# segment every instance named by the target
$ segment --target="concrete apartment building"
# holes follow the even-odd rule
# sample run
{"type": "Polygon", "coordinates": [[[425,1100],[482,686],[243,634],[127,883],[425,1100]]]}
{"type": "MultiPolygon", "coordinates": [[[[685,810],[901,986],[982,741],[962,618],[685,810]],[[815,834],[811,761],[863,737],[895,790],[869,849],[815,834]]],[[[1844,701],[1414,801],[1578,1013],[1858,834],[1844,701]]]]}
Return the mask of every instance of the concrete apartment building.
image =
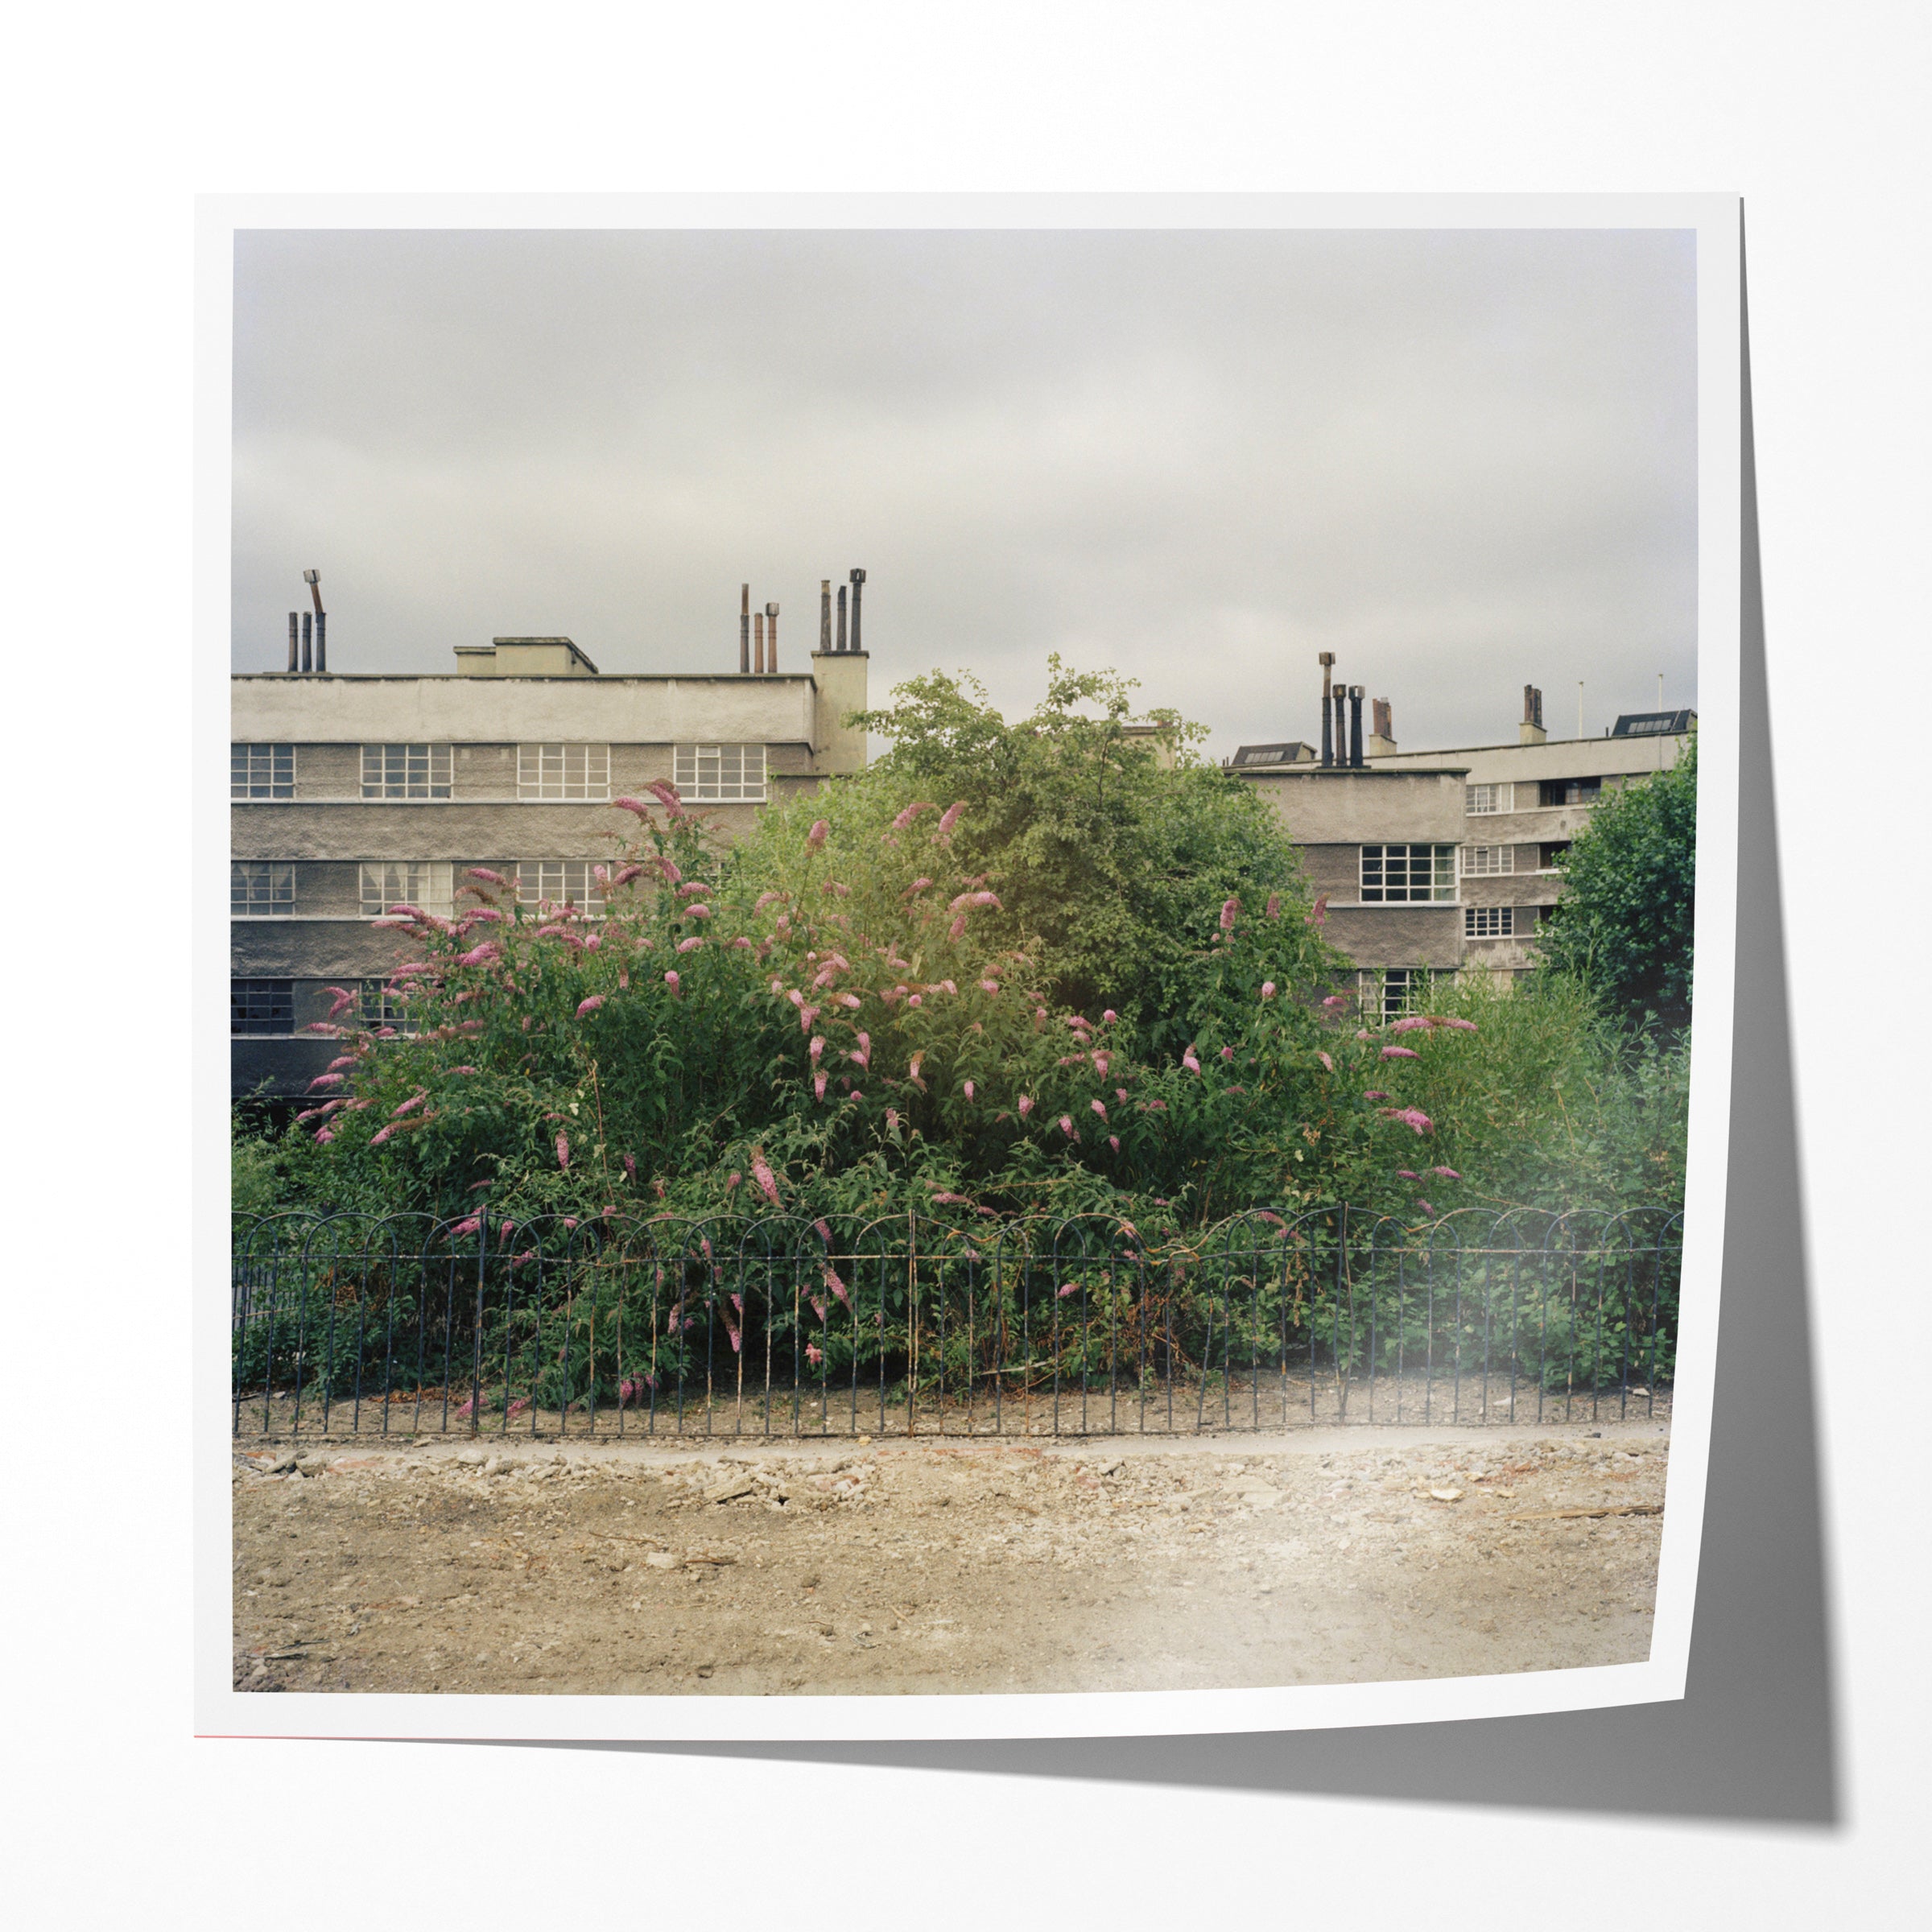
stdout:
{"type": "Polygon", "coordinates": [[[1472,967],[1518,975],[1533,965],[1534,931],[1561,894],[1560,856],[1604,795],[1673,766],[1695,722],[1691,710],[1626,714],[1602,737],[1550,741],[1542,725],[1541,692],[1525,687],[1524,717],[1515,742],[1403,753],[1394,741],[1389,701],[1373,700],[1371,729],[1363,730],[1364,687],[1331,683],[1332,656],[1323,653],[1321,746],[1301,741],[1241,747],[1227,766],[1269,797],[1300,848],[1315,894],[1327,900],[1325,934],[1360,968],[1360,993],[1392,1018],[1430,974],[1472,967]]]}
{"type": "Polygon", "coordinates": [[[1550,740],[1544,729],[1541,691],[1527,686],[1517,741],[1404,754],[1392,745],[1370,758],[1368,768],[1391,775],[1452,764],[1465,772],[1459,874],[1464,964],[1516,975],[1533,966],[1535,931],[1562,895],[1560,857],[1604,796],[1674,766],[1695,727],[1696,713],[1687,708],[1623,714],[1601,737],[1550,740]]]}
{"type": "Polygon", "coordinates": [[[865,737],[844,720],[868,705],[868,654],[861,646],[858,601],[865,573],[853,572],[849,638],[844,584],[833,635],[830,581],[822,585],[820,638],[803,671],[778,671],[777,606],[741,610],[740,668],[713,675],[606,675],[568,638],[506,638],[456,649],[456,671],[444,675],[328,673],[318,592],[313,642],[291,616],[290,670],[231,679],[231,1091],[283,1100],[299,1094],[336,1051],[332,1042],[301,1030],[329,1010],[326,986],[361,984],[367,1018],[384,1019],[381,984],[404,953],[398,934],[370,922],[401,901],[448,913],[469,865],[485,865],[516,878],[520,899],[595,904],[593,866],[612,856],[613,835],[633,824],[609,802],[666,779],[732,836],[763,807],[865,764],[865,737]]]}

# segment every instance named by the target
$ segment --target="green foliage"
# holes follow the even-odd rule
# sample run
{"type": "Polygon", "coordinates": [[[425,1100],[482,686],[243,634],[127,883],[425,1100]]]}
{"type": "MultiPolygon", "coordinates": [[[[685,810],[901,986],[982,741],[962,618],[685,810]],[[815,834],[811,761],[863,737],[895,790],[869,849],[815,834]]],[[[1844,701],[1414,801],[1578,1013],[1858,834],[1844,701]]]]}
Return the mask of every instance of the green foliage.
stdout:
{"type": "Polygon", "coordinates": [[[1653,1014],[1668,1027],[1682,1027],[1690,1018],[1693,972],[1697,758],[1694,733],[1672,770],[1606,795],[1565,856],[1565,894],[1538,935],[1542,956],[1554,967],[1585,978],[1612,1009],[1634,1021],[1653,1014]]]}
{"type": "MultiPolygon", "coordinates": [[[[1257,906],[1277,893],[1305,912],[1309,901],[1299,857],[1274,809],[1245,781],[1201,760],[1190,748],[1206,734],[1168,710],[1133,717],[1131,682],[1112,673],[1075,673],[1051,657],[1045,701],[1026,720],[1007,725],[975,680],[935,672],[898,687],[892,707],[863,715],[866,729],[891,741],[891,751],[845,790],[889,817],[910,797],[964,802],[967,808],[954,842],[961,871],[986,873],[1001,892],[1012,930],[1034,939],[1043,989],[1053,1001],[1083,1011],[1113,1007],[1141,1030],[1149,1046],[1179,1049],[1215,1015],[1228,1018],[1198,970],[1200,940],[1230,895],[1257,906]],[[1158,745],[1174,760],[1164,769],[1158,745]]],[[[1278,961],[1294,985],[1312,985],[1338,967],[1315,933],[1296,923],[1301,956],[1278,961]]]]}
{"type": "Polygon", "coordinates": [[[1686,1047],[1629,1045],[1575,976],[1550,972],[1512,995],[1482,981],[1436,989],[1427,1007],[1386,1030],[1364,1027],[1352,997],[1327,990],[1348,964],[1325,943],[1283,828],[1253,790],[1184,751],[1192,728],[1160,720],[1183,753],[1170,767],[1133,737],[1122,681],[1069,674],[1055,663],[1046,704],[1013,728],[950,679],[917,679],[868,722],[895,745],[871,770],[769,809],[731,849],[665,785],[617,807],[600,917],[568,906],[521,906],[509,881],[478,869],[454,919],[403,906],[392,918],[415,943],[390,982],[411,1027],[369,1029],[347,988],[326,1026],[341,1049],[294,1129],[270,1148],[237,1139],[237,1200],[464,1218],[487,1201],[493,1220],[574,1228],[617,1213],[864,1220],[913,1212],[974,1232],[1022,1216],[1097,1214],[1158,1241],[1254,1207],[1289,1214],[1339,1204],[1418,1226],[1462,1206],[1670,1203],[1681,1183],[1686,1047]]]}

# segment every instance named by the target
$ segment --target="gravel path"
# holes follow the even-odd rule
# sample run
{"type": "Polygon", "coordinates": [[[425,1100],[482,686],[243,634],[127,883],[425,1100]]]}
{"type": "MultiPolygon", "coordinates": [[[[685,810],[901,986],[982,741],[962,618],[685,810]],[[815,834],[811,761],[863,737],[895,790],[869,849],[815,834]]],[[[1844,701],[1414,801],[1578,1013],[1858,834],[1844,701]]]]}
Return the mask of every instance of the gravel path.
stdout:
{"type": "Polygon", "coordinates": [[[1303,1430],[1289,1437],[969,1447],[927,1443],[814,1445],[700,1455],[686,1447],[517,1447],[493,1454],[440,1445],[237,1455],[234,1475],[234,1670],[248,1690],[775,1695],[1207,1688],[1495,1673],[1637,1661],[1648,1653],[1668,1444],[1661,1425],[1563,1429],[1303,1430]]]}

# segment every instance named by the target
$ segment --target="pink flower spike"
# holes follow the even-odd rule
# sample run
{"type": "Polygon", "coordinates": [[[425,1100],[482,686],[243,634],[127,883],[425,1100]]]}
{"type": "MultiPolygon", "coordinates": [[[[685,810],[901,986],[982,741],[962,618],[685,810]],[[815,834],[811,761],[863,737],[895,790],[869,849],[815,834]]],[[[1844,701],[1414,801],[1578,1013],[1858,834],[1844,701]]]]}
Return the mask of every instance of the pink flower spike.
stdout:
{"type": "Polygon", "coordinates": [[[396,1130],[394,1125],[384,1127],[371,1137],[369,1144],[372,1147],[379,1145],[390,1138],[396,1130]]]}
{"type": "MultiPolygon", "coordinates": [[[[809,1361],[815,1366],[819,1364],[824,1359],[822,1352],[815,1344],[808,1343],[806,1347],[805,1352],[809,1361]]],[[[823,1319],[823,1303],[814,1303],[819,1308],[820,1319],[823,1319]]]]}
{"type": "Polygon", "coordinates": [[[314,1137],[316,1145],[325,1145],[330,1143],[336,1137],[332,1129],[325,1126],[317,1130],[314,1137]]]}
{"type": "Polygon", "coordinates": [[[1063,1299],[1078,1292],[1079,1283],[1075,1282],[1065,1284],[1057,1292],[1056,1298],[1063,1299]]]}
{"type": "Polygon", "coordinates": [[[1332,1074],[1334,1071],[1333,1063],[1330,1055],[1324,1051],[1318,1051],[1316,1056],[1328,1072],[1332,1074]]]}
{"type": "Polygon", "coordinates": [[[1224,1062],[1232,1062],[1234,1057],[1234,1048],[1231,1046],[1224,1046],[1220,1051],[1221,1057],[1224,1062]]]}
{"type": "Polygon", "coordinates": [[[679,973],[674,970],[666,972],[663,976],[665,982],[674,997],[679,996],[680,988],[680,980],[679,973]]]}
{"type": "Polygon", "coordinates": [[[1406,1058],[1420,1059],[1420,1055],[1415,1050],[1397,1046],[1387,1046],[1381,1049],[1380,1057],[1384,1059],[1406,1058]]]}
{"type": "Polygon", "coordinates": [[[1125,1088],[1117,1088],[1115,1090],[1117,1100],[1121,1102],[1126,1101],[1129,1097],[1127,1091],[1125,1088]]]}
{"type": "Polygon", "coordinates": [[[820,1060],[826,1042],[823,1036],[813,1035],[810,1040],[808,1050],[809,1059],[815,1064],[820,1060]]]}
{"type": "Polygon", "coordinates": [[[1191,1046],[1183,1054],[1182,1064],[1183,1067],[1199,1076],[1202,1071],[1202,1065],[1191,1046]]]}
{"type": "Polygon", "coordinates": [[[1336,995],[1326,997],[1321,1003],[1324,1008],[1333,1009],[1344,1006],[1349,1003],[1345,996],[1336,995]]]}
{"type": "Polygon", "coordinates": [[[1389,1095],[1380,1090],[1366,1090],[1363,1096],[1365,1100],[1385,1100],[1390,1098],[1389,1095]]]}
{"type": "Polygon", "coordinates": [[[1480,1030],[1476,1022],[1463,1018],[1445,1017],[1437,1021],[1436,1024],[1448,1029],[1472,1032],[1480,1030]]]}
{"type": "Polygon", "coordinates": [[[1031,1097],[1022,1094],[1018,1100],[1018,1112],[1022,1118],[1029,1115],[1034,1104],[1031,1097]]]}
{"type": "Polygon", "coordinates": [[[997,995],[1001,990],[998,982],[989,978],[983,978],[978,983],[981,989],[990,994],[997,995]]]}
{"type": "Polygon", "coordinates": [[[1271,980],[1264,982],[1261,989],[1261,997],[1263,1001],[1272,1000],[1275,996],[1277,990],[1276,984],[1271,980]]]}
{"type": "Polygon", "coordinates": [[[1418,1196],[1416,1204],[1424,1213],[1433,1216],[1435,1212],[1431,1203],[1418,1196]]]}
{"type": "Polygon", "coordinates": [[[687,954],[702,947],[705,942],[702,937],[694,936],[681,940],[675,949],[679,955],[687,954]]]}
{"type": "Polygon", "coordinates": [[[754,1152],[752,1166],[752,1179],[774,1207],[781,1206],[781,1202],[774,1174],[761,1152],[754,1152]]]}
{"type": "Polygon", "coordinates": [[[1117,1154],[1120,1151],[1121,1143],[1118,1136],[1109,1134],[1108,1138],[1108,1144],[1114,1153],[1117,1154]]]}
{"type": "Polygon", "coordinates": [[[966,807],[964,800],[954,803],[943,815],[937,824],[937,832],[940,835],[949,834],[966,807]]]}
{"type": "Polygon", "coordinates": [[[637,1162],[634,1155],[625,1152],[621,1157],[621,1163],[629,1179],[634,1183],[637,1179],[638,1172],[637,1162]]]}
{"type": "Polygon", "coordinates": [[[555,1149],[559,1168],[567,1170],[569,1166],[570,1149],[567,1136],[560,1131],[555,1137],[555,1149]]]}
{"type": "Polygon", "coordinates": [[[976,1088],[974,1081],[969,1079],[964,1083],[964,1095],[969,1103],[975,1099],[976,1088]]]}
{"type": "Polygon", "coordinates": [[[966,916],[963,914],[953,919],[949,928],[949,939],[956,943],[964,937],[967,923],[966,916]]]}
{"type": "Polygon", "coordinates": [[[1277,893],[1269,895],[1266,902],[1265,916],[1271,921],[1278,919],[1281,909],[1281,895],[1277,893]]]}
{"type": "Polygon", "coordinates": [[[1397,1177],[1418,1183],[1422,1176],[1414,1171],[1406,1170],[1397,1170],[1397,1177]]]}
{"type": "Polygon", "coordinates": [[[649,807],[634,797],[622,796],[612,801],[613,807],[632,812],[642,820],[649,818],[649,807]]]}
{"type": "Polygon", "coordinates": [[[897,1133],[899,1125],[900,1117],[896,1109],[889,1107],[886,1112],[886,1120],[889,1132],[897,1133]]]}
{"type": "Polygon", "coordinates": [[[1077,1138],[1077,1135],[1072,1124],[1070,1116],[1063,1114],[1059,1119],[1059,1124],[1063,1133],[1070,1138],[1077,1138]]]}
{"type": "Polygon", "coordinates": [[[1096,1097],[1090,1102],[1091,1111],[1104,1121],[1107,1119],[1106,1109],[1103,1102],[1096,1097]]]}
{"type": "Polygon", "coordinates": [[[823,846],[829,830],[828,822],[823,819],[815,821],[808,831],[806,841],[808,848],[815,850],[823,846]]]}
{"type": "Polygon", "coordinates": [[[891,822],[891,829],[895,832],[906,829],[921,812],[936,808],[931,803],[916,802],[905,807],[891,822]]]}
{"type": "Polygon", "coordinates": [[[599,1009],[605,1002],[604,996],[594,994],[587,997],[579,1004],[576,1009],[576,1017],[581,1018],[599,1009]]]}
{"type": "Polygon", "coordinates": [[[1238,896],[1231,896],[1223,903],[1220,915],[1220,927],[1224,933],[1230,933],[1233,931],[1240,904],[1238,896]]]}
{"type": "Polygon", "coordinates": [[[820,1070],[813,1075],[814,1097],[821,1101],[824,1098],[828,1077],[825,1071],[820,1070]]]}
{"type": "Polygon", "coordinates": [[[1387,1030],[1391,1033],[1397,1034],[1418,1030],[1426,1030],[1437,1022],[1422,1016],[1406,1016],[1393,1022],[1387,1030]]]}
{"type": "Polygon", "coordinates": [[[1463,1178],[1459,1173],[1447,1166],[1439,1166],[1432,1168],[1430,1171],[1437,1176],[1458,1181],[1463,1178]]]}
{"type": "Polygon", "coordinates": [[[1117,1023],[1118,1017],[1117,1013],[1113,1009],[1108,1009],[1103,1011],[1103,1022],[1110,1025],[1117,1023]]]}

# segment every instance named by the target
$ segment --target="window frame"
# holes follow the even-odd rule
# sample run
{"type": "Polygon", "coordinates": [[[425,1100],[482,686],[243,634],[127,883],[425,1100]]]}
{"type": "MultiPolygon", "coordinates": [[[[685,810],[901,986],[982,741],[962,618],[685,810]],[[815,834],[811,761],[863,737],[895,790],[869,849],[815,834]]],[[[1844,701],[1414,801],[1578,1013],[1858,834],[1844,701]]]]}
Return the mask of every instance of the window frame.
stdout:
{"type": "Polygon", "coordinates": [[[448,742],[421,741],[363,742],[360,746],[360,798],[365,802],[447,802],[453,797],[453,745],[448,742]],[[411,775],[412,753],[422,753],[422,778],[411,775]],[[391,774],[392,754],[400,754],[401,771],[398,777],[391,774]],[[375,776],[371,776],[372,753],[375,762],[375,776]]]}
{"type": "Polygon", "coordinates": [[[297,763],[295,743],[290,741],[231,741],[231,802],[270,801],[292,802],[295,796],[297,763]],[[254,774],[258,753],[266,754],[268,775],[266,782],[258,782],[254,774]],[[277,775],[277,764],[286,765],[286,778],[277,775]],[[240,765],[242,776],[237,782],[237,766],[240,765]]]}
{"type": "Polygon", "coordinates": [[[1358,848],[1358,889],[1362,905],[1397,905],[1452,904],[1459,902],[1459,845],[1444,843],[1418,841],[1364,844],[1358,848]],[[1413,890],[1409,874],[1418,852],[1427,853],[1430,873],[1426,890],[1413,890]],[[1398,889],[1391,886],[1389,868],[1393,861],[1402,865],[1403,882],[1398,889]]]}
{"type": "Polygon", "coordinates": [[[454,916],[454,862],[425,861],[358,861],[358,915],[365,921],[388,916],[392,905],[409,903],[447,919],[454,916]],[[409,891],[391,894],[380,881],[372,893],[371,873],[398,869],[407,874],[419,872],[429,875],[413,898],[409,891]]]}
{"type": "Polygon", "coordinates": [[[1596,805],[1600,799],[1604,784],[1604,777],[1579,777],[1539,780],[1539,808],[1546,810],[1571,809],[1596,805]],[[1551,797],[1553,790],[1567,795],[1551,797]],[[1574,790],[1575,796],[1567,795],[1574,790]]]}
{"type": "Polygon", "coordinates": [[[1513,810],[1513,795],[1505,802],[1505,794],[1513,794],[1513,782],[1499,781],[1465,784],[1465,814],[1469,816],[1502,815],[1513,810]],[[1489,799],[1488,803],[1478,802],[1484,795],[1489,799]]]}
{"type": "Polygon", "coordinates": [[[413,1037],[420,1031],[420,1018],[405,1009],[406,993],[387,992],[390,980],[365,976],[357,984],[357,1013],[362,1025],[373,1032],[387,1027],[398,1037],[413,1037]]]}
{"type": "Polygon", "coordinates": [[[517,782],[518,802],[559,802],[605,803],[610,799],[610,746],[608,741],[519,741],[517,749],[517,782]],[[581,763],[581,772],[572,777],[572,762],[581,763]],[[554,753],[554,775],[548,769],[554,753]]]}
{"type": "Polygon", "coordinates": [[[231,859],[231,920],[257,921],[295,917],[295,864],[291,861],[231,859]],[[253,880],[247,882],[241,906],[237,907],[236,896],[237,874],[259,873],[270,874],[265,910],[256,910],[253,880]]]}
{"type": "Polygon", "coordinates": [[[1433,969],[1425,967],[1386,967],[1360,969],[1358,975],[1358,1003],[1378,1015],[1377,1023],[1385,1027],[1406,1013],[1417,996],[1426,993],[1433,982],[1433,969]],[[1392,993],[1398,996],[1391,1001],[1392,993]]]}
{"type": "Polygon", "coordinates": [[[231,976],[231,1038],[291,1037],[295,1033],[294,978],[287,976],[231,976]],[[250,1023],[246,1001],[250,995],[242,989],[266,989],[269,1009],[259,1023],[250,1023]],[[237,1001],[242,1003],[242,1012],[237,1015],[237,1001]]]}
{"type": "Polygon", "coordinates": [[[601,861],[553,858],[518,860],[514,863],[518,906],[538,913],[544,905],[560,908],[568,903],[585,917],[602,917],[605,909],[605,893],[597,882],[592,869],[601,861]],[[560,892],[546,892],[541,874],[545,868],[580,869],[584,883],[583,898],[575,898],[569,877],[561,876],[556,882],[560,892]],[[526,874],[535,872],[539,877],[526,882],[526,874]]]}
{"type": "Polygon", "coordinates": [[[733,743],[674,744],[672,782],[682,799],[691,803],[764,803],[769,802],[770,772],[768,745],[762,741],[742,741],[733,743]],[[739,774],[735,791],[728,786],[724,778],[724,760],[727,753],[737,754],[739,774]],[[706,789],[703,763],[708,757],[717,760],[717,774],[710,789],[706,789]],[[758,776],[755,791],[746,774],[746,762],[753,753],[758,756],[758,776]]]}
{"type": "Polygon", "coordinates": [[[1515,846],[1512,842],[1492,845],[1468,844],[1460,848],[1462,876],[1465,877],[1484,877],[1512,876],[1515,870],[1515,846]],[[1485,864],[1472,863],[1480,855],[1488,855],[1496,862],[1485,864]]]}
{"type": "Polygon", "coordinates": [[[1485,906],[1465,903],[1463,909],[1464,916],[1463,936],[1466,941],[1517,938],[1514,915],[1517,909],[1513,905],[1485,906]],[[1477,930],[1481,923],[1492,920],[1496,922],[1496,930],[1486,931],[1477,930]]]}

